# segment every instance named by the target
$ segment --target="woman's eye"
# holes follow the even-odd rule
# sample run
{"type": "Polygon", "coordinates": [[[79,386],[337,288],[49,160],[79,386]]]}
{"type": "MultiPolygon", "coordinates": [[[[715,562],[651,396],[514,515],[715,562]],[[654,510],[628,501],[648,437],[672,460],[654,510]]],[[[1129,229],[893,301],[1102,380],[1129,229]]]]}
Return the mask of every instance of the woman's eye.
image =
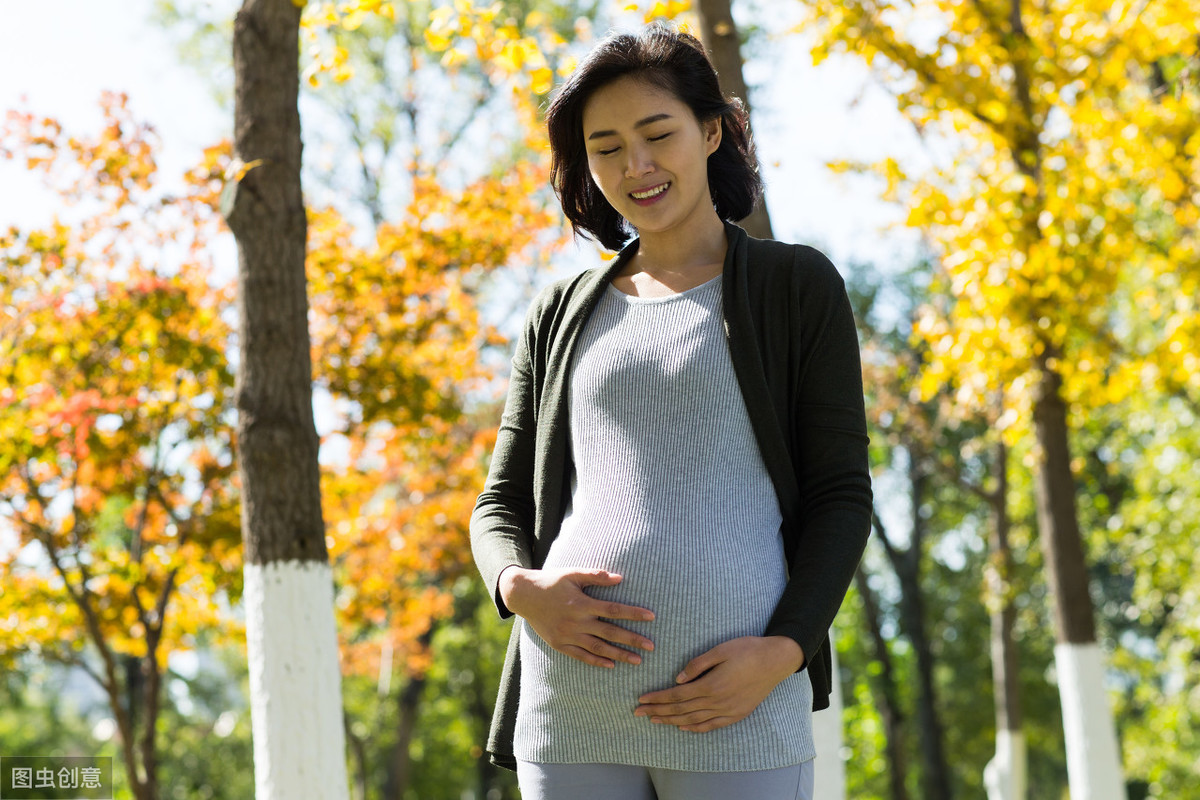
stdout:
{"type": "Polygon", "coordinates": [[[660,135],[648,138],[648,141],[655,142],[663,140],[669,137],[672,134],[669,132],[660,135]]]}
{"type": "Polygon", "coordinates": [[[609,148],[611,149],[598,150],[597,153],[602,156],[610,155],[616,152],[620,148],[609,148]]]}

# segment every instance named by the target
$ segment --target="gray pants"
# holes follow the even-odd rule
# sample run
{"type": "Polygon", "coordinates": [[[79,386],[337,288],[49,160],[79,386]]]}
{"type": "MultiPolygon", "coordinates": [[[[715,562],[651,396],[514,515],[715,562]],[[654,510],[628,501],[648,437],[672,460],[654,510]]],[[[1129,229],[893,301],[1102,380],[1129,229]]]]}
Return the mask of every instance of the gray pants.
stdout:
{"type": "Polygon", "coordinates": [[[814,761],[810,760],[798,765],[770,770],[738,772],[689,772],[615,764],[553,764],[519,761],[516,768],[523,800],[729,800],[733,798],[760,800],[813,800],[814,761]]]}

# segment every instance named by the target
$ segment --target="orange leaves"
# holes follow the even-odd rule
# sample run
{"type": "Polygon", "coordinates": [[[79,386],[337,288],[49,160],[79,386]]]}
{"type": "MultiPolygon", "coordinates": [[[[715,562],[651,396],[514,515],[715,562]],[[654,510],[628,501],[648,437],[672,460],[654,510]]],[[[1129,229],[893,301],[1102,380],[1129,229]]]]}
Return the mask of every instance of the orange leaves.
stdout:
{"type": "Polygon", "coordinates": [[[426,646],[420,642],[435,621],[451,613],[453,582],[472,573],[466,524],[483,479],[482,464],[489,442],[488,435],[474,433],[472,424],[432,420],[420,430],[379,432],[373,437],[381,467],[374,470],[358,464],[325,477],[326,509],[332,534],[331,558],[340,577],[337,603],[343,638],[344,665],[352,671],[376,670],[381,637],[402,654],[408,670],[415,670],[426,646]]]}
{"type": "Polygon", "coordinates": [[[411,671],[420,671],[431,626],[451,612],[453,584],[471,572],[467,524],[485,473],[485,460],[495,433],[472,417],[471,408],[492,395],[493,363],[483,356],[502,339],[483,319],[479,306],[493,274],[517,260],[536,264],[562,234],[558,221],[546,210],[545,167],[521,162],[454,191],[426,172],[415,174],[408,206],[400,219],[380,225],[372,242],[361,244],[351,226],[332,209],[310,211],[310,278],[314,366],[317,382],[328,389],[345,415],[334,433],[346,443],[346,459],[327,465],[322,482],[330,553],[340,587],[337,596],[345,669],[374,672],[386,647],[411,671]]]}
{"type": "Polygon", "coordinates": [[[0,157],[10,157],[18,153],[29,169],[42,172],[48,185],[69,201],[100,198],[119,206],[136,200],[136,194],[148,191],[156,168],[154,154],[157,144],[152,129],[135,121],[127,106],[128,98],[122,93],[105,92],[100,99],[104,120],[100,134],[88,139],[64,138],[61,125],[53,119],[39,118],[28,112],[9,111],[0,134],[0,157]]]}
{"type": "Polygon", "coordinates": [[[22,556],[0,564],[0,584],[21,588],[19,603],[9,591],[0,598],[0,620],[19,622],[0,631],[0,658],[24,651],[56,658],[95,658],[108,652],[143,657],[161,633],[160,662],[191,626],[216,626],[214,593],[188,595],[178,584],[224,586],[239,543],[233,490],[230,420],[233,381],[225,360],[227,289],[209,285],[211,237],[216,233],[207,184],[223,159],[221,148],[210,149],[179,197],[164,192],[155,165],[156,142],[148,126],[135,122],[120,94],[103,97],[104,125],[97,136],[69,137],[56,121],[11,113],[0,137],[3,157],[33,162],[64,200],[65,217],[37,230],[11,230],[0,239],[0,451],[0,500],[22,556]]]}
{"type": "Polygon", "coordinates": [[[541,168],[522,163],[500,176],[486,178],[458,192],[447,191],[428,176],[417,176],[405,220],[380,227],[373,248],[354,245],[352,229],[331,209],[311,213],[309,273],[313,314],[314,361],[319,382],[358,404],[362,422],[404,424],[421,420],[425,415],[454,415],[459,392],[479,386],[490,377],[480,364],[480,350],[495,341],[495,333],[480,320],[475,294],[491,272],[515,257],[538,258],[535,249],[552,219],[538,197],[544,186],[541,168]]]}

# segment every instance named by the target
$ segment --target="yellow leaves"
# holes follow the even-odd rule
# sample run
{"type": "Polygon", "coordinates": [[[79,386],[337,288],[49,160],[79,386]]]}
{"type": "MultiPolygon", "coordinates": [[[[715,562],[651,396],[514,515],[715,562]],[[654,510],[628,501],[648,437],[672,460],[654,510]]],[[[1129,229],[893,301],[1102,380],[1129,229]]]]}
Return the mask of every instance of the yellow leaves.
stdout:
{"type": "MultiPolygon", "coordinates": [[[[536,41],[529,38],[509,39],[501,47],[499,52],[493,58],[493,62],[506,72],[511,73],[519,73],[526,64],[535,65],[536,72],[545,70],[545,60],[536,41]]],[[[512,35],[511,30],[507,35],[512,35]]]]}
{"type": "Polygon", "coordinates": [[[1009,108],[1007,104],[997,99],[990,99],[980,104],[980,110],[984,116],[996,124],[1002,124],[1007,120],[1009,108]]]}
{"type": "Polygon", "coordinates": [[[432,12],[429,25],[425,27],[423,34],[426,44],[436,52],[441,52],[450,47],[457,32],[458,28],[453,19],[453,9],[445,5],[432,12]]]}
{"type": "Polygon", "coordinates": [[[547,93],[553,88],[554,82],[554,72],[548,67],[541,67],[531,71],[531,89],[535,94],[542,95],[547,93]]]}
{"type": "Polygon", "coordinates": [[[1173,170],[1166,170],[1162,175],[1160,180],[1159,187],[1165,199],[1172,201],[1177,201],[1183,198],[1184,194],[1188,187],[1187,185],[1177,172],[1173,170]]]}
{"type": "MultiPolygon", "coordinates": [[[[648,23],[656,19],[674,19],[680,15],[691,10],[692,4],[690,0],[656,0],[643,14],[644,22],[648,23]]],[[[636,10],[638,6],[634,2],[633,8],[628,10],[636,10]]]]}

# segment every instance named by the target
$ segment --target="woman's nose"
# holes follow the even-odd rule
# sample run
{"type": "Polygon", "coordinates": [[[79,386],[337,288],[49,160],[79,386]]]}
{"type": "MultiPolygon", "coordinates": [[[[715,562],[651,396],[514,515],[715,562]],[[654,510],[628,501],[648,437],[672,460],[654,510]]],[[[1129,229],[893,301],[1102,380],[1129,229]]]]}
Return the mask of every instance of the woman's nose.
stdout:
{"type": "Polygon", "coordinates": [[[627,150],[626,177],[631,178],[637,178],[647,174],[652,171],[654,167],[653,162],[649,155],[648,148],[636,146],[630,146],[627,150]]]}

